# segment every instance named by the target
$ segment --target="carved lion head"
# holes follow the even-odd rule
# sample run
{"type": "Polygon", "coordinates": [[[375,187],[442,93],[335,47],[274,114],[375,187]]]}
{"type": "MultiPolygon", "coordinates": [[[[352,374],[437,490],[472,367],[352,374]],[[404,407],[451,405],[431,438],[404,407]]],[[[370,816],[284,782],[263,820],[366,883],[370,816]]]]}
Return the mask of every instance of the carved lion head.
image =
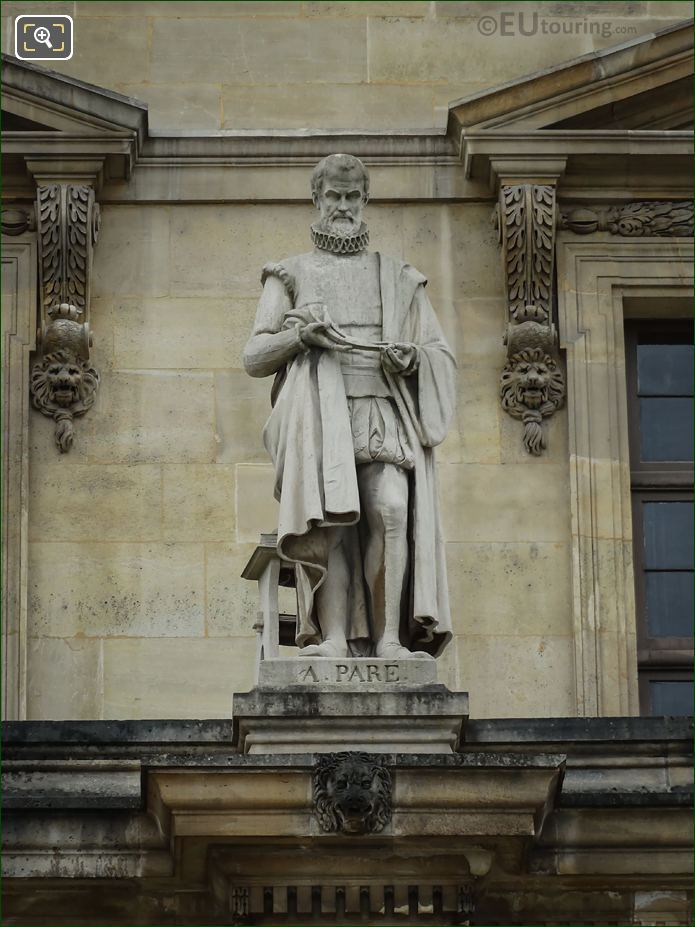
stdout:
{"type": "Polygon", "coordinates": [[[35,407],[46,414],[52,415],[59,410],[69,410],[74,414],[82,414],[93,404],[99,380],[96,370],[86,361],[76,358],[68,352],[59,351],[47,355],[34,365],[32,372],[32,396],[35,407]]]}
{"type": "Polygon", "coordinates": [[[74,435],[73,418],[86,412],[94,403],[99,382],[99,376],[96,370],[85,360],[78,358],[69,351],[60,350],[45,355],[32,369],[31,390],[33,406],[45,415],[53,418],[55,423],[55,440],[61,452],[67,452],[72,445],[74,435]]]}
{"type": "Polygon", "coordinates": [[[314,798],[316,813],[321,829],[327,832],[343,832],[347,834],[361,834],[381,831],[391,818],[391,776],[380,757],[367,753],[345,752],[321,756],[316,764],[314,772],[314,798]]]}
{"type": "Polygon", "coordinates": [[[549,416],[562,405],[565,393],[564,378],[553,357],[541,348],[526,348],[515,353],[510,357],[501,374],[501,393],[502,407],[513,417],[524,422],[524,444],[528,452],[538,456],[546,445],[542,424],[542,419],[549,416]]]}
{"type": "Polygon", "coordinates": [[[522,350],[510,357],[501,374],[501,394],[503,408],[516,418],[523,418],[525,410],[537,410],[543,417],[552,414],[562,403],[564,396],[564,379],[561,371],[552,357],[540,348],[522,350]]]}

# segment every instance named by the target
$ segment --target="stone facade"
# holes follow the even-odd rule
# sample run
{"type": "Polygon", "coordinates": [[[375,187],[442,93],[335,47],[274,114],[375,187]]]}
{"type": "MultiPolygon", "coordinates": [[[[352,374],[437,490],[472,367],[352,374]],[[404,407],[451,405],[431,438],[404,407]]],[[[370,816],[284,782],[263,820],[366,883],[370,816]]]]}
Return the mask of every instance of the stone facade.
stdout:
{"type": "Polygon", "coordinates": [[[234,734],[230,721],[25,723],[8,725],[5,750],[4,915],[7,924],[294,924],[582,924],[684,925],[690,922],[691,830],[691,736],[684,719],[543,719],[536,721],[471,721],[458,755],[370,754],[247,756],[230,749],[234,734]],[[348,761],[367,776],[373,815],[346,832],[338,823],[331,782],[348,761]]]}
{"type": "MultiPolygon", "coordinates": [[[[581,714],[574,663],[575,629],[566,605],[572,595],[572,512],[566,413],[542,419],[548,445],[540,459],[531,461],[520,439],[524,429],[499,408],[496,383],[504,366],[505,288],[495,231],[489,221],[495,198],[482,175],[466,177],[441,133],[452,101],[536,70],[545,67],[672,25],[687,14],[688,3],[621,3],[581,10],[570,4],[538,4],[538,15],[577,34],[502,35],[502,5],[459,3],[133,3],[50,4],[50,11],[74,14],[77,51],[70,61],[55,62],[55,70],[146,102],[150,132],[182,137],[170,144],[155,137],[129,181],[97,179],[102,219],[91,280],[92,355],[101,380],[94,409],[75,422],[76,439],[70,453],[57,460],[50,425],[33,413],[28,419],[31,454],[26,638],[26,718],[213,717],[225,713],[231,693],[250,687],[255,591],[237,578],[262,533],[276,524],[270,466],[259,437],[268,409],[265,385],[245,378],[240,355],[260,292],[258,275],[265,261],[308,249],[308,170],[276,136],[281,161],[264,164],[263,145],[272,144],[270,129],[369,132],[371,140],[353,142],[372,170],[372,246],[409,261],[429,276],[428,292],[460,364],[458,418],[439,455],[455,640],[440,662],[440,676],[452,687],[474,692],[477,717],[581,714]],[[269,131],[257,152],[224,153],[217,131],[269,131]],[[81,687],[34,685],[65,659],[89,681],[81,687]],[[494,690],[486,684],[492,670],[502,670],[508,685],[494,690]],[[483,14],[498,22],[495,36],[481,35],[483,14]],[[173,680],[185,665],[189,683],[184,693],[173,680]],[[210,155],[204,168],[189,159],[210,155]]],[[[12,51],[11,18],[25,7],[7,3],[3,50],[12,51]]],[[[24,114],[41,124],[41,113],[23,98],[24,114]]],[[[335,149],[335,141],[311,142],[318,155],[335,149]]],[[[532,29],[516,18],[504,30],[532,29]]],[[[34,184],[17,177],[18,191],[34,184]]]]}
{"type": "MultiPolygon", "coordinates": [[[[687,924],[687,736],[670,722],[630,720],[639,710],[623,322],[638,317],[688,314],[692,290],[691,125],[692,36],[687,2],[537,3],[415,2],[91,2],[3,4],[3,298],[5,471],[3,701],[7,721],[10,806],[7,923],[95,923],[95,879],[128,879],[128,891],[111,882],[103,923],[302,923],[302,915],[349,924],[351,911],[408,911],[425,923],[577,922],[590,909],[593,923],[687,924]],[[349,879],[332,856],[320,901],[311,900],[319,854],[351,837],[322,831],[311,807],[314,756],[245,754],[229,720],[233,695],[247,693],[256,682],[258,592],[246,565],[277,522],[272,469],[259,437],[269,409],[267,384],[245,374],[241,352],[253,324],[263,264],[310,249],[310,167],[334,150],[355,154],[369,166],[371,247],[412,263],[428,277],[427,292],[458,362],[458,407],[453,427],[437,454],[454,639],[437,662],[437,682],[470,697],[445,718],[447,747],[438,757],[390,756],[391,817],[382,830],[356,839],[383,840],[378,851],[353,854],[349,879]],[[70,447],[57,444],[59,419],[45,399],[51,324],[81,325],[70,359],[94,370],[88,408],[74,406],[70,447]],[[74,16],[76,50],[71,60],[33,66],[13,59],[13,17],[43,11],[74,16]],[[34,207],[55,187],[61,202],[80,189],[86,212],[66,219],[57,253],[69,264],[70,229],[83,229],[84,270],[46,290],[53,250],[34,207]],[[270,903],[252,852],[241,869],[236,848],[256,832],[275,853],[270,903]],[[410,840],[420,855],[443,854],[442,868],[415,870],[403,850],[410,840]],[[293,870],[279,846],[311,845],[305,868],[293,870]],[[61,882],[55,896],[35,889],[37,877],[61,882]],[[31,408],[33,365],[45,398],[31,408]],[[448,857],[446,843],[462,834],[461,854],[448,857]],[[537,403],[533,393],[539,368],[546,392],[537,403]],[[217,788],[229,797],[218,815],[217,788]]],[[[294,590],[281,584],[276,612],[295,614],[294,590]]],[[[280,628],[280,658],[294,656],[280,628]]]]}

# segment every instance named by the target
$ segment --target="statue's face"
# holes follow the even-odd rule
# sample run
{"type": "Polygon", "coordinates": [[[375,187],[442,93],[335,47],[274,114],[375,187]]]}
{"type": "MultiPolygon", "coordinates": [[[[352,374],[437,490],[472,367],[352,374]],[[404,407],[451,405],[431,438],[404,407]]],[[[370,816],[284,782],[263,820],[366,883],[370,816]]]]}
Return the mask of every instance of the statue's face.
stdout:
{"type": "Polygon", "coordinates": [[[363,180],[359,172],[338,175],[327,173],[323,180],[321,193],[316,204],[321,214],[320,226],[323,230],[341,236],[346,236],[357,232],[361,225],[365,198],[363,180]]]}

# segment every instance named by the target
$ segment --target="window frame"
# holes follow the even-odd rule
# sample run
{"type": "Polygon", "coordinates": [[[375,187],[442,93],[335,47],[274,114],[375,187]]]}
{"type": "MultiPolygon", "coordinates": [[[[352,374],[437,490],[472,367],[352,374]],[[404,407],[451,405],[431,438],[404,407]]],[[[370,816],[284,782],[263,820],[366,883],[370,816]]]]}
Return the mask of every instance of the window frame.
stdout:
{"type": "Polygon", "coordinates": [[[693,462],[675,461],[645,461],[641,460],[640,432],[637,368],[637,348],[640,333],[649,333],[656,343],[669,344],[674,336],[692,337],[692,324],[686,319],[649,319],[625,318],[625,353],[628,407],[628,431],[630,458],[631,485],[633,490],[644,487],[651,490],[658,486],[677,489],[684,485],[684,473],[689,474],[689,483],[693,483],[693,462]]]}
{"type": "Polygon", "coordinates": [[[692,682],[693,678],[692,670],[682,669],[671,669],[665,667],[663,668],[647,668],[639,673],[639,687],[641,714],[648,716],[653,716],[651,696],[651,688],[650,683],[656,681],[667,681],[671,682],[684,681],[692,682]]]}
{"type": "Polygon", "coordinates": [[[641,336],[647,335],[652,344],[673,344],[675,336],[685,343],[692,343],[693,333],[692,322],[686,319],[659,319],[625,318],[625,353],[632,520],[633,530],[633,563],[635,586],[635,606],[637,633],[638,684],[641,714],[652,715],[651,681],[691,681],[693,677],[693,637],[650,637],[648,627],[646,593],[646,570],[644,544],[643,502],[680,501],[693,502],[693,463],[689,461],[642,461],[641,456],[640,422],[637,363],[637,347],[641,336]]]}
{"type": "Polygon", "coordinates": [[[568,459],[571,563],[571,611],[577,716],[604,717],[640,714],[637,649],[625,348],[625,319],[692,318],[693,282],[693,239],[682,236],[623,236],[600,230],[586,235],[560,229],[556,246],[558,333],[567,366],[568,459]]]}

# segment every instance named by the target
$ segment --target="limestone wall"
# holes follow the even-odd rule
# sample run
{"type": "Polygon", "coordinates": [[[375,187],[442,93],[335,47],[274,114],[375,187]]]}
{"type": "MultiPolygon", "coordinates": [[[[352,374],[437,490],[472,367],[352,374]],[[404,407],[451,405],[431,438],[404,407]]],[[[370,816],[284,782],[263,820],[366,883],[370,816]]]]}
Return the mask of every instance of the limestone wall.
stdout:
{"type": "MultiPolygon", "coordinates": [[[[251,686],[256,588],[238,577],[260,534],[275,527],[272,475],[259,435],[269,409],[269,382],[250,379],[241,368],[241,351],[253,320],[263,262],[307,249],[311,206],[137,206],[106,206],[95,260],[92,314],[96,361],[103,378],[96,406],[78,425],[76,445],[68,455],[57,455],[50,421],[32,416],[29,707],[30,717],[197,717],[227,715],[231,691],[251,686]]],[[[376,248],[406,258],[428,275],[430,293],[460,364],[460,399],[456,426],[439,453],[454,621],[458,638],[440,662],[449,684],[470,687],[477,716],[573,714],[565,416],[555,416],[550,426],[548,455],[531,461],[522,448],[520,426],[500,410],[497,382],[503,362],[504,301],[496,240],[488,203],[450,206],[369,206],[368,216],[376,248]]]]}
{"type": "MultiPolygon", "coordinates": [[[[270,468],[259,435],[269,408],[269,381],[251,380],[241,368],[241,350],[252,325],[262,264],[309,248],[310,204],[105,204],[93,280],[94,359],[103,376],[97,404],[78,424],[74,449],[60,456],[53,445],[53,425],[36,413],[31,418],[28,718],[225,718],[233,693],[252,686],[256,589],[239,575],[261,532],[275,529],[270,468]]],[[[482,38],[476,24],[481,15],[520,8],[518,3],[103,3],[4,4],[4,16],[46,8],[75,15],[77,53],[60,68],[87,81],[136,96],[149,104],[154,130],[291,127],[427,128],[443,122],[437,108],[454,98],[623,39],[621,34],[482,38]]],[[[573,715],[576,711],[571,616],[566,415],[556,414],[549,425],[549,451],[537,460],[524,454],[520,426],[501,411],[497,395],[505,314],[497,240],[490,222],[492,202],[409,204],[407,189],[400,204],[368,206],[373,247],[411,262],[429,277],[430,295],[461,366],[457,423],[438,455],[456,639],[441,660],[443,682],[471,693],[472,717],[573,715]]],[[[641,34],[688,15],[689,3],[611,3],[613,27],[632,25],[641,34]]],[[[555,17],[578,11],[602,18],[604,4],[542,3],[533,6],[555,17]]]]}
{"type": "Polygon", "coordinates": [[[56,70],[148,102],[153,130],[269,128],[357,128],[368,129],[421,128],[442,125],[448,102],[591,51],[623,42],[692,16],[692,4],[679,0],[589,0],[543,2],[392,0],[318,0],[246,0],[242,2],[177,2],[173,0],[137,0],[30,2],[3,3],[3,51],[12,52],[11,17],[24,13],[68,13],[75,18],[75,53],[71,61],[52,63],[56,70]]]}

